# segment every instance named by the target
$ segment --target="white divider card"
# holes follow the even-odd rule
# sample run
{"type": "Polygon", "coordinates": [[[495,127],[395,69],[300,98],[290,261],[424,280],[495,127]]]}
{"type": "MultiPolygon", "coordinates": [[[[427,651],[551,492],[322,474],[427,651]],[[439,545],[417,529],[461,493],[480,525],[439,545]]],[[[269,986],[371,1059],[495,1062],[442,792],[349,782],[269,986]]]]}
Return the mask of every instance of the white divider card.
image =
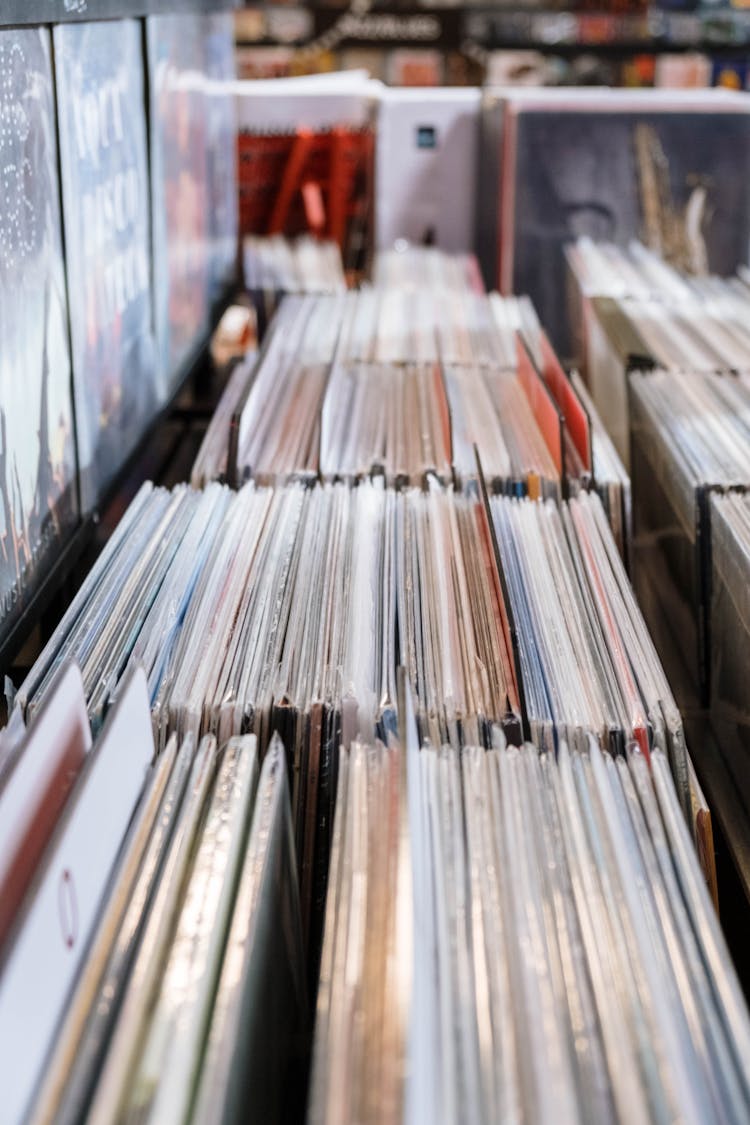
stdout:
{"type": "Polygon", "coordinates": [[[0,1054],[3,1059],[2,1118],[9,1122],[20,1121],[30,1102],[70,988],[76,976],[98,916],[102,896],[140,794],[154,751],[145,675],[137,668],[130,678],[80,776],[42,861],[0,975],[0,1054]]]}
{"type": "Polygon", "coordinates": [[[137,442],[165,395],[157,383],[150,275],[150,230],[143,56],[140,26],[136,20],[57,25],[54,35],[66,249],[82,507],[91,509],[137,442]]]}
{"type": "Polygon", "coordinates": [[[0,633],[14,623],[77,517],[73,407],[70,390],[70,366],[66,328],[67,312],[57,184],[53,86],[48,31],[41,29],[0,31],[0,335],[0,619],[0,633]]]}
{"type": "Polygon", "coordinates": [[[16,759],[0,787],[0,960],[3,945],[46,845],[52,834],[91,744],[91,737],[80,671],[75,664],[67,664],[60,671],[37,718],[19,746],[16,759]]]}
{"type": "Polygon", "coordinates": [[[161,377],[166,390],[171,389],[180,369],[208,329],[209,315],[211,221],[208,179],[208,145],[207,82],[204,38],[207,27],[206,16],[182,14],[173,16],[157,16],[147,19],[151,136],[151,183],[155,320],[161,377]]]}

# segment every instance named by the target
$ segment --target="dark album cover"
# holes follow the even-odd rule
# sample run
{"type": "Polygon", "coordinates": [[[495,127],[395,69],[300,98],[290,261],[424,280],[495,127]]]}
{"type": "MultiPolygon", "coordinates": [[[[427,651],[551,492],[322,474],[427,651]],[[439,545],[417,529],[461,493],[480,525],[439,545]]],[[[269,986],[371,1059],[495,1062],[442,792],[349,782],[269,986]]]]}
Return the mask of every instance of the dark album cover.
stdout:
{"type": "Polygon", "coordinates": [[[512,291],[530,296],[557,349],[568,356],[570,343],[566,326],[564,245],[582,235],[623,244],[638,237],[679,268],[729,275],[746,259],[750,232],[750,198],[746,189],[750,167],[750,113],[724,109],[718,103],[715,111],[666,110],[610,111],[602,109],[556,111],[550,107],[518,113],[516,127],[513,222],[512,291]]]}
{"type": "Polygon", "coordinates": [[[65,286],[58,195],[53,85],[49,33],[43,29],[0,31],[0,377],[0,629],[2,633],[13,624],[77,518],[74,421],[71,397],[65,286]]]}
{"type": "Polygon", "coordinates": [[[166,394],[157,381],[150,275],[150,231],[145,104],[141,33],[138,22],[126,21],[58,25],[54,33],[66,249],[82,507],[92,509],[139,439],[166,394]]]}
{"type": "Polygon", "coordinates": [[[156,328],[161,372],[171,389],[182,367],[209,327],[211,248],[211,221],[207,150],[208,144],[207,81],[204,40],[206,17],[182,14],[175,16],[158,16],[147,19],[151,109],[151,162],[156,328]]]}

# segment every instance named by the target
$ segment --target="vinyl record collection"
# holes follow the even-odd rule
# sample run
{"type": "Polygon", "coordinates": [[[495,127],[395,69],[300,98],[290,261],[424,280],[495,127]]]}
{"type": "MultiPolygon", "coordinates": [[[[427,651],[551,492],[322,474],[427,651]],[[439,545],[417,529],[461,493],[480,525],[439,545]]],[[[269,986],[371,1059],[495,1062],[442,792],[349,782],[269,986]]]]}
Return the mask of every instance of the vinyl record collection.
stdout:
{"type": "Polygon", "coordinates": [[[526,302],[477,294],[466,265],[427,252],[435,289],[413,287],[420,267],[402,253],[378,269],[383,288],[284,300],[253,370],[240,366],[230,392],[238,401],[199,456],[194,487],[143,485],[20,689],[0,764],[0,804],[24,789],[0,885],[14,890],[0,917],[0,1011],[29,1017],[0,1020],[0,1045],[20,1061],[9,1088],[10,1121],[279,1121],[305,1088],[293,1069],[300,1038],[313,1033],[310,1121],[671,1120],[743,1122],[750,1111],[750,1022],[699,866],[695,841],[708,853],[679,712],[631,589],[593,476],[589,419],[526,302]],[[42,941],[51,948],[49,973],[73,949],[54,990],[20,970],[42,941]],[[99,811],[107,847],[84,812],[96,801],[97,763],[111,759],[116,784],[99,811]],[[356,368],[382,372],[377,397],[356,368]],[[400,433],[395,393],[411,411],[400,433]],[[37,853],[20,863],[20,842],[31,838],[37,853]],[[44,832],[31,830],[42,808],[44,832]]]}
{"type": "MultiPolygon", "coordinates": [[[[39,721],[30,728],[29,742],[43,738],[41,725],[53,710],[83,733],[83,752],[67,764],[77,776],[59,823],[54,827],[17,936],[11,942],[1,979],[3,1046],[15,1067],[3,1090],[5,1119],[39,1121],[162,1121],[243,1119],[243,1089],[229,1062],[244,1047],[243,1080],[260,1063],[270,1028],[259,1015],[266,990],[272,987],[283,1032],[275,1045],[280,1051],[305,1014],[305,986],[301,971],[301,935],[284,750],[276,738],[259,766],[255,736],[232,739],[218,752],[215,738],[171,740],[155,760],[145,681],[140,669],[129,676],[100,736],[91,750],[77,667],[68,663],[49,694],[39,721]],[[17,1011],[24,1011],[24,1035],[18,1034],[17,1011]],[[41,957],[42,971],[30,969],[34,956],[41,957]]],[[[259,1111],[278,1099],[279,1068],[271,1066],[256,1087],[259,1111]]],[[[28,774],[29,748],[24,747],[18,766],[28,774]]]]}
{"type": "Polygon", "coordinates": [[[604,506],[618,549],[625,563],[629,566],[632,540],[632,494],[630,478],[610,436],[595,406],[588,389],[578,371],[572,370],[570,378],[571,383],[589,419],[591,428],[592,468],[595,486],[604,506]]]}
{"type": "Polygon", "coordinates": [[[496,496],[490,503],[517,631],[527,711],[532,739],[542,749],[553,751],[563,738],[571,748],[586,746],[591,733],[616,756],[634,741],[648,758],[650,746],[657,746],[669,757],[683,808],[689,809],[688,765],[682,721],[613,542],[598,497],[584,493],[559,507],[551,502],[541,505],[496,496]]]}
{"type": "Polygon", "coordinates": [[[395,747],[354,745],[342,756],[316,1023],[308,1121],[312,1123],[358,1121],[651,1121],[660,1119],[741,1121],[747,1116],[749,1028],[739,985],[726,964],[721,933],[698,869],[662,750],[654,750],[650,764],[636,748],[616,757],[603,753],[594,739],[586,750],[570,750],[563,741],[556,756],[531,746],[506,747],[500,734],[493,749],[407,745],[405,778],[395,747]]]}
{"type": "MultiPolygon", "coordinates": [[[[407,286],[364,289],[339,296],[295,297],[284,302],[268,333],[257,363],[235,373],[217,412],[223,418],[232,413],[226,458],[221,447],[221,429],[211,428],[211,462],[197,466],[194,483],[205,481],[213,464],[217,475],[239,483],[251,475],[260,480],[319,474],[328,480],[356,480],[378,471],[390,482],[420,483],[427,473],[462,483],[476,479],[478,454],[492,488],[535,496],[561,495],[563,482],[573,488],[589,485],[593,476],[590,423],[577,391],[566,379],[528,301],[439,286],[432,290],[407,286]]],[[[629,523],[605,476],[601,485],[623,551],[629,523]]]]}
{"type": "Polygon", "coordinates": [[[224,385],[221,397],[214,410],[192,467],[191,480],[193,487],[200,489],[210,482],[218,480],[226,481],[228,474],[228,457],[229,443],[228,436],[233,416],[244,393],[257,361],[257,352],[252,348],[235,363],[224,385]]]}
{"type": "Polygon", "coordinates": [[[750,725],[745,687],[750,650],[750,616],[748,612],[747,593],[750,588],[748,577],[750,554],[750,498],[747,494],[714,492],[711,496],[709,513],[711,540],[710,650],[709,654],[710,698],[712,717],[728,756],[736,764],[746,801],[747,793],[744,783],[746,754],[750,743],[750,725]]]}
{"type": "MultiPolygon", "coordinates": [[[[711,695],[712,632],[711,588],[713,579],[711,494],[750,488],[750,334],[747,327],[750,292],[742,273],[730,279],[682,274],[636,242],[623,249],[582,239],[569,252],[575,306],[578,311],[585,367],[592,396],[633,475],[634,520],[640,565],[635,568],[639,597],[659,644],[680,651],[685,674],[703,704],[708,705],[711,695]]],[[[726,625],[718,633],[723,648],[726,625]]]]}
{"type": "Polygon", "coordinates": [[[583,239],[568,249],[572,318],[578,326],[579,354],[594,399],[625,463],[629,464],[629,435],[627,381],[629,371],[654,367],[674,373],[733,373],[746,378],[750,372],[750,331],[748,327],[750,288],[741,274],[729,279],[681,274],[636,241],[624,249],[583,239]]]}
{"type": "Polygon", "coordinates": [[[750,335],[746,326],[750,295],[747,270],[741,267],[734,278],[680,273],[636,242],[624,249],[582,240],[568,250],[585,364],[594,398],[604,406],[613,437],[629,456],[633,479],[635,562],[633,568],[639,600],[654,637],[684,700],[707,717],[742,818],[748,815],[750,800],[744,774],[747,736],[745,674],[750,658],[747,627],[745,510],[750,481],[750,387],[750,335]]]}
{"type": "Polygon", "coordinates": [[[674,596],[674,604],[669,606],[680,645],[684,644],[690,672],[706,701],[709,691],[711,548],[709,495],[714,491],[743,490],[750,487],[750,388],[743,380],[731,374],[672,374],[658,370],[650,373],[634,373],[631,377],[631,416],[634,482],[639,501],[635,510],[636,529],[644,540],[644,563],[648,558],[651,581],[661,581],[674,596]],[[647,491],[645,480],[657,482],[647,491]]]}
{"type": "Polygon", "coordinates": [[[332,294],[344,292],[347,286],[340,250],[337,243],[304,236],[291,240],[279,235],[267,236],[245,235],[242,246],[242,260],[245,288],[253,301],[260,331],[264,332],[272,315],[286,294],[332,294]]]}
{"type": "Polygon", "coordinates": [[[289,240],[280,235],[265,237],[247,234],[243,241],[243,267],[245,287],[251,294],[256,292],[266,294],[270,297],[297,293],[318,294],[341,292],[347,288],[339,247],[335,243],[318,240],[308,236],[301,236],[295,240],[289,240]]]}
{"type": "Polygon", "coordinates": [[[373,282],[378,288],[444,289],[461,295],[467,291],[484,292],[484,285],[475,258],[469,254],[448,255],[436,248],[411,246],[403,243],[390,250],[383,250],[377,255],[373,273],[373,282]]]}

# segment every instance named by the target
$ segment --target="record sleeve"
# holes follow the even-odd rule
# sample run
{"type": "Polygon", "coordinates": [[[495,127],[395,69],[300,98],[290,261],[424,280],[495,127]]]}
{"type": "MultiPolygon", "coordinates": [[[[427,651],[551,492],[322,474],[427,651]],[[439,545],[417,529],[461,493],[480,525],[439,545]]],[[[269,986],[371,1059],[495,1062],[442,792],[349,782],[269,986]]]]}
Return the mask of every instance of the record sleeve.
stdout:
{"type": "Polygon", "coordinates": [[[503,292],[529,293],[557,349],[566,356],[571,349],[563,299],[565,280],[564,244],[583,234],[620,242],[643,235],[650,246],[677,261],[683,260],[720,274],[732,273],[743,258],[750,231],[750,207],[741,186],[747,175],[750,158],[750,116],[741,96],[648,92],[648,97],[621,90],[526,91],[503,99],[496,111],[503,115],[500,220],[500,287],[503,292]],[[698,207],[697,236],[684,217],[698,207]]]}
{"type": "Polygon", "coordinates": [[[68,289],[73,296],[70,318],[82,508],[86,511],[94,507],[152,418],[162,398],[157,381],[151,298],[149,196],[141,28],[135,20],[94,23],[72,23],[56,26],[54,36],[68,289]]]}
{"type": "Polygon", "coordinates": [[[0,633],[12,627],[77,520],[75,436],[67,329],[67,304],[61,242],[53,84],[48,31],[43,29],[0,30],[0,179],[3,185],[0,212],[0,503],[0,633]]]}
{"type": "Polygon", "coordinates": [[[235,90],[234,17],[232,13],[219,13],[206,16],[206,34],[204,42],[206,55],[208,116],[207,123],[208,142],[207,147],[210,236],[210,299],[212,303],[220,299],[225,288],[236,279],[239,247],[237,140],[238,129],[235,90]]]}
{"type": "Polygon", "coordinates": [[[211,260],[211,224],[208,156],[208,115],[206,93],[206,66],[204,44],[205,16],[186,14],[148,17],[147,24],[151,135],[150,139],[155,321],[162,393],[172,390],[181,367],[190,357],[209,327],[211,260]]]}

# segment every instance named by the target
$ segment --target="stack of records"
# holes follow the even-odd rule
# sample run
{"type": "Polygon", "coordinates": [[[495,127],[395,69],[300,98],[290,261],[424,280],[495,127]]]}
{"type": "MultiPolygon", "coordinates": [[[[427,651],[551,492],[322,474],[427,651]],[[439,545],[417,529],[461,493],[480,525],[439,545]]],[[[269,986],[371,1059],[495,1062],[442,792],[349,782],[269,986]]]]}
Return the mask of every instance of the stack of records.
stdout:
{"type": "Polygon", "coordinates": [[[376,485],[364,485],[353,492],[341,485],[308,490],[298,486],[256,498],[251,489],[243,489],[233,512],[233,524],[217,543],[213,563],[186,623],[181,650],[175,655],[175,677],[157,718],[163,730],[218,730],[221,736],[255,730],[264,744],[273,729],[282,732],[289,757],[294,827],[299,861],[305,935],[314,930],[325,884],[339,745],[363,731],[373,737],[393,725],[395,658],[395,564],[393,552],[393,497],[376,485]]]}
{"type": "Polygon", "coordinates": [[[571,375],[571,383],[590,421],[594,486],[603,504],[616,544],[626,566],[630,568],[632,555],[632,495],[630,478],[581,377],[576,370],[571,375]]]}
{"type": "Polygon", "coordinates": [[[145,487],[18,694],[19,706],[31,717],[43,703],[54,670],[71,655],[82,662],[89,712],[99,724],[130,663],[146,668],[157,743],[163,749],[173,731],[182,739],[214,732],[222,743],[233,735],[256,732],[264,749],[274,728],[283,732],[288,748],[296,837],[304,886],[305,927],[315,879],[323,886],[339,743],[362,734],[370,739],[394,726],[396,650],[395,495],[377,483],[364,482],[355,491],[338,484],[308,488],[299,484],[275,491],[248,485],[237,494],[213,484],[202,496],[180,487],[174,494],[145,487]]]}
{"type": "Polygon", "coordinates": [[[397,289],[360,291],[341,297],[287,298],[274,320],[257,364],[244,363],[232,377],[192,472],[196,487],[212,477],[239,483],[250,477],[266,482],[320,474],[326,480],[356,480],[376,472],[391,482],[419,483],[431,472],[447,483],[454,474],[459,483],[477,479],[475,444],[493,490],[559,496],[561,475],[587,488],[591,475],[588,426],[583,409],[552,353],[527,302],[478,294],[397,289]],[[583,436],[567,420],[580,417],[583,436]],[[521,342],[520,333],[529,339],[529,349],[521,342]]]}
{"type": "Polygon", "coordinates": [[[277,740],[270,747],[259,770],[255,737],[235,738],[219,751],[212,735],[196,745],[173,737],[153,767],[100,906],[85,959],[64,1010],[41,1081],[34,1091],[28,1119],[35,1122],[112,1121],[176,1123],[278,1118],[284,1106],[292,1036],[304,1025],[306,1004],[294,854],[292,849],[284,750],[277,740]]]}
{"type": "Polygon", "coordinates": [[[410,488],[398,495],[398,616],[401,656],[417,700],[418,725],[423,736],[438,744],[487,744],[491,723],[502,721],[509,737],[518,742],[520,731],[520,706],[506,608],[491,545],[490,530],[484,505],[471,496],[455,494],[434,484],[425,492],[410,488]]]}
{"type": "Polygon", "coordinates": [[[312,1080],[308,1121],[313,1125],[335,1122],[403,1120],[405,1066],[411,966],[404,954],[405,928],[411,927],[412,902],[404,787],[401,782],[402,756],[396,743],[367,745],[356,742],[341,757],[325,916],[325,931],[319,979],[312,1080]]]}
{"type": "Polygon", "coordinates": [[[59,666],[67,659],[75,659],[82,671],[86,703],[94,729],[98,729],[129,664],[140,663],[147,675],[150,701],[157,698],[184,620],[184,616],[232,497],[229,489],[213,484],[203,494],[178,485],[173,492],[145,483],[137,495],[15,697],[19,707],[30,718],[43,701],[59,666]]]}
{"type": "Polygon", "coordinates": [[[240,482],[251,475],[260,480],[317,473],[320,441],[320,411],[346,305],[344,296],[336,297],[291,297],[282,303],[256,365],[233,413],[229,437],[228,465],[230,478],[240,482]]]}
{"type": "MultiPolygon", "coordinates": [[[[608,509],[590,488],[597,463],[584,401],[562,370],[527,302],[485,297],[457,284],[427,291],[400,283],[355,294],[286,298],[255,368],[241,367],[229,390],[232,446],[223,450],[216,425],[195,472],[200,483],[215,472],[243,485],[141,489],[18,693],[18,711],[0,743],[0,1050],[8,1068],[2,1112],[12,1121],[200,1123],[293,1119],[295,1086],[288,1068],[321,967],[309,1111],[311,1121],[676,1120],[745,1122],[750,1112],[750,1025],[686,827],[707,814],[693,783],[681,719],[618,553],[627,538],[626,478],[606,445],[601,483],[608,509]]],[[[650,467],[642,518],[653,516],[669,489],[678,525],[694,531],[696,567],[705,565],[707,489],[744,487],[750,474],[750,389],[737,377],[656,372],[632,377],[635,464],[650,467]]],[[[743,502],[725,502],[718,560],[731,602],[740,588],[730,574],[733,554],[750,554],[750,519],[743,502]]],[[[684,549],[671,524],[668,551],[684,549]]]]}
{"type": "Polygon", "coordinates": [[[577,287],[587,299],[600,297],[666,300],[670,298],[677,301],[689,299],[691,292],[691,281],[638,241],[632,240],[624,247],[611,243],[594,241],[587,235],[566,247],[566,258],[577,287]]]}
{"type": "MultiPolygon", "coordinates": [[[[728,323],[709,306],[698,300],[691,300],[682,305],[669,305],[653,301],[632,300],[620,305],[638,336],[642,340],[645,354],[652,358],[653,364],[673,372],[747,372],[750,365],[750,336],[739,337],[728,323]]],[[[746,300],[743,312],[746,318],[750,304],[746,300]]]]}
{"type": "Polygon", "coordinates": [[[408,363],[473,363],[479,365],[494,364],[510,350],[508,340],[500,338],[501,330],[493,318],[492,307],[485,296],[467,289],[459,290],[390,287],[363,290],[348,295],[349,312],[337,359],[344,364],[363,362],[408,363]]]}
{"type": "Polygon", "coordinates": [[[332,241],[321,240],[304,235],[292,240],[280,235],[267,236],[247,235],[243,238],[242,255],[245,288],[249,293],[256,311],[259,335],[262,339],[274,312],[286,294],[311,295],[335,294],[345,291],[347,286],[339,245],[332,241]]]}
{"type": "Polygon", "coordinates": [[[446,390],[437,364],[365,364],[336,365],[332,371],[321,415],[320,471],[323,478],[355,480],[373,473],[382,473],[390,484],[402,482],[417,484],[430,471],[447,482],[451,474],[451,435],[446,390]]]}
{"type": "Polygon", "coordinates": [[[345,1120],[425,1122],[682,1120],[701,1122],[746,1121],[750,1103],[750,1020],[672,788],[665,756],[655,749],[649,762],[634,746],[616,759],[601,751],[595,740],[577,751],[561,742],[556,757],[527,746],[506,748],[499,734],[493,749],[408,746],[405,779],[393,748],[354,746],[340,781],[315,1035],[308,1120],[314,1125],[345,1120]]]}
{"type": "Polygon", "coordinates": [[[560,494],[560,470],[524,389],[521,376],[514,372],[458,366],[445,366],[444,376],[451,414],[454,473],[459,484],[476,478],[478,453],[484,475],[494,490],[523,494],[552,496],[560,494]]]}
{"type": "Polygon", "coordinates": [[[710,664],[710,700],[712,721],[725,758],[733,768],[746,808],[750,810],[750,788],[747,784],[747,755],[750,750],[750,719],[746,686],[750,665],[750,495],[732,492],[711,494],[709,507],[711,543],[710,664]]]}
{"type": "Polygon", "coordinates": [[[252,293],[277,298],[285,294],[330,294],[346,291],[346,282],[338,244],[328,241],[321,241],[305,235],[292,241],[280,235],[268,237],[249,235],[243,239],[243,262],[245,287],[252,293]]]}
{"type": "Polygon", "coordinates": [[[615,546],[597,494],[582,494],[559,507],[550,502],[545,504],[494,497],[490,502],[518,645],[526,712],[532,739],[542,749],[554,751],[564,739],[571,748],[585,748],[592,734],[603,748],[620,755],[633,740],[647,759],[654,747],[668,755],[686,815],[690,814],[687,754],[682,721],[615,546]]]}
{"type": "Polygon", "coordinates": [[[517,360],[514,334],[521,333],[537,367],[541,369],[543,365],[542,347],[541,342],[542,329],[533,305],[528,297],[501,296],[494,292],[489,295],[490,306],[500,338],[504,345],[502,356],[498,360],[501,366],[506,366],[511,369],[515,368],[517,360]]]}
{"type": "Polygon", "coordinates": [[[580,341],[579,356],[595,401],[624,461],[628,463],[627,375],[631,370],[657,367],[676,373],[750,373],[750,330],[748,326],[750,291],[740,278],[694,277],[680,274],[638,243],[631,243],[626,250],[609,244],[599,245],[584,238],[567,250],[572,274],[571,298],[573,323],[580,341]]]}
{"type": "Polygon", "coordinates": [[[380,288],[442,289],[456,293],[468,291],[483,293],[484,288],[478,263],[472,254],[451,254],[434,247],[400,243],[390,250],[381,250],[376,255],[373,270],[373,283],[380,288]]]}
{"type": "Polygon", "coordinates": [[[252,379],[257,361],[257,354],[252,350],[233,367],[208,426],[191,471],[191,485],[198,489],[206,487],[210,481],[228,481],[228,463],[229,435],[233,418],[238,406],[252,379]]]}
{"type": "Polygon", "coordinates": [[[679,649],[691,685],[698,690],[707,705],[710,691],[710,618],[711,548],[709,495],[712,491],[741,490],[750,487],[750,387],[734,375],[672,374],[656,371],[631,376],[631,408],[635,534],[638,545],[637,579],[639,595],[652,631],[661,645],[679,649]]]}

